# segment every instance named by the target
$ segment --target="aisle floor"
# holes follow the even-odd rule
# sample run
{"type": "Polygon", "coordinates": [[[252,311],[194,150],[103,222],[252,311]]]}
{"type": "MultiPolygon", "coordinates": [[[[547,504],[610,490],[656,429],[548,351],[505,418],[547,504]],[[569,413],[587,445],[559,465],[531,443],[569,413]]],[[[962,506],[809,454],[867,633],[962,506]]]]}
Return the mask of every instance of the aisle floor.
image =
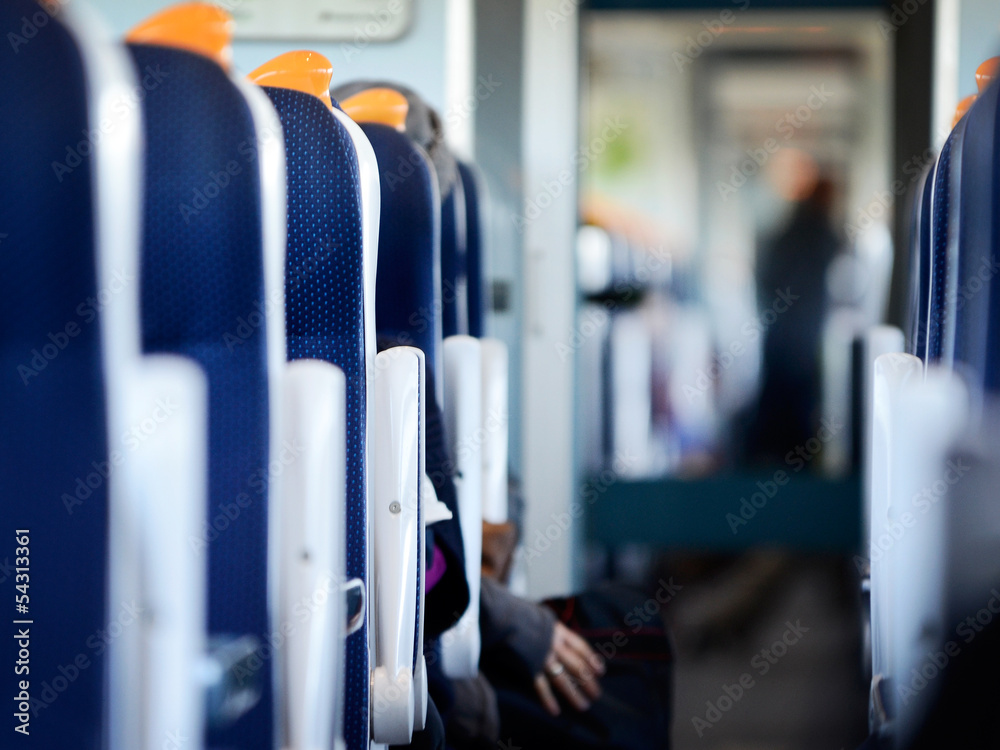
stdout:
{"type": "MultiPolygon", "coordinates": [[[[851,583],[842,560],[792,558],[784,562],[784,571],[741,634],[717,638],[707,647],[678,632],[674,725],[674,750],[854,750],[865,737],[867,694],[861,673],[857,603],[849,590],[851,583]]],[[[687,610],[696,606],[699,583],[691,585],[686,596],[678,596],[671,620],[684,620],[687,610]]]]}

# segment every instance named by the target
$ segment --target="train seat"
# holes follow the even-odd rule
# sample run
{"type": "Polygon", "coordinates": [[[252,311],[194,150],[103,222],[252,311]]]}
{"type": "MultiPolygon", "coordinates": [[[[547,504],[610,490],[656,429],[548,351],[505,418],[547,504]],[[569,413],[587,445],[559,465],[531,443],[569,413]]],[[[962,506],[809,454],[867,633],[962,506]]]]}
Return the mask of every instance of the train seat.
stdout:
{"type": "Polygon", "coordinates": [[[209,712],[205,742],[208,747],[270,748],[275,734],[274,650],[280,647],[281,626],[272,607],[277,566],[274,515],[280,508],[280,476],[299,458],[300,448],[285,439],[281,424],[285,359],[283,289],[285,245],[285,175],[281,124],[260,89],[228,74],[230,21],[223,11],[205,4],[192,4],[168,9],[134,28],[126,37],[136,70],[162,71],[162,80],[142,98],[145,133],[144,227],[142,241],[142,343],[144,351],[184,355],[199,363],[207,376],[208,426],[208,507],[200,530],[190,544],[207,552],[208,633],[218,681],[208,690],[209,712]]]}
{"type": "Polygon", "coordinates": [[[489,260],[485,219],[488,213],[489,195],[485,183],[476,166],[463,161],[458,161],[458,169],[464,196],[465,211],[466,267],[468,334],[481,339],[486,333],[486,317],[489,304],[489,294],[487,284],[487,269],[489,260]]]}
{"type": "MultiPolygon", "coordinates": [[[[425,689],[414,683],[414,664],[420,656],[420,588],[418,550],[422,544],[420,501],[423,453],[422,426],[422,354],[413,347],[398,347],[374,356],[374,312],[369,293],[374,290],[379,209],[377,167],[372,150],[360,128],[329,101],[330,63],[315,53],[300,52],[283,55],[251,74],[268,92],[284,121],[290,168],[289,258],[309,253],[328,242],[338,249],[325,273],[311,274],[300,295],[289,294],[289,344],[296,338],[307,342],[304,353],[348,362],[352,387],[349,403],[369,404],[362,411],[371,415],[356,454],[367,453],[370,499],[360,492],[348,515],[367,520],[373,536],[371,604],[374,647],[371,660],[372,708],[371,733],[376,742],[408,743],[415,724],[422,726],[425,689]],[[324,301],[332,289],[353,289],[353,295],[339,295],[334,305],[324,301]],[[317,341],[337,344],[332,352],[316,347],[317,341]],[[326,99],[324,107],[313,104],[317,97],[326,99]],[[307,66],[292,80],[297,65],[307,66]]],[[[351,712],[368,711],[367,690],[361,690],[349,671],[351,712]]],[[[358,736],[351,737],[352,746],[367,743],[367,723],[358,719],[358,736]]]]}
{"type": "Polygon", "coordinates": [[[451,336],[470,333],[468,251],[468,209],[463,181],[459,172],[459,179],[453,180],[447,193],[442,198],[441,210],[442,214],[441,227],[442,336],[446,339],[451,336]]]}
{"type": "Polygon", "coordinates": [[[930,280],[932,196],[933,192],[933,163],[924,171],[917,184],[912,207],[913,219],[910,226],[911,232],[911,248],[910,281],[907,305],[907,352],[923,360],[927,358],[927,335],[930,280]]]}
{"type": "Polygon", "coordinates": [[[922,492],[945,475],[946,458],[968,421],[968,396],[959,377],[945,368],[934,366],[925,370],[922,362],[911,355],[890,352],[876,358],[873,381],[872,481],[869,555],[871,567],[872,705],[874,726],[903,742],[907,742],[934,691],[913,699],[904,691],[913,669],[918,668],[928,649],[936,647],[938,638],[948,629],[944,614],[946,545],[943,531],[948,511],[947,502],[928,503],[922,492]]]}
{"type": "MultiPolygon", "coordinates": [[[[440,635],[441,667],[449,677],[475,675],[478,668],[478,597],[479,563],[482,535],[481,516],[482,462],[480,451],[475,444],[459,446],[457,426],[481,425],[482,374],[479,342],[467,336],[453,337],[456,341],[442,342],[444,295],[441,272],[442,219],[440,185],[454,186],[457,172],[450,170],[451,178],[438,180],[438,174],[454,163],[438,140],[428,140],[438,159],[433,161],[406,131],[433,133],[433,113],[411,92],[357,82],[334,89],[334,95],[347,95],[342,101],[345,110],[357,116],[375,148],[382,172],[383,207],[378,278],[377,323],[380,335],[389,340],[415,344],[425,352],[429,380],[434,381],[435,398],[444,415],[444,435],[449,456],[443,467],[434,467],[430,474],[439,492],[443,489],[446,474],[453,480],[461,532],[468,605],[457,624],[454,616],[436,618],[432,638],[440,635]],[[363,103],[381,97],[399,102],[394,123],[363,103]],[[444,633],[437,629],[442,625],[450,629],[444,633]]],[[[447,231],[455,232],[464,221],[464,213],[455,216],[447,231]]]]}
{"type": "Polygon", "coordinates": [[[960,170],[956,176],[957,189],[961,196],[957,219],[957,241],[955,251],[956,279],[954,289],[956,313],[953,341],[954,361],[972,384],[992,391],[1000,388],[1000,357],[997,353],[1000,308],[992,291],[996,284],[996,270],[1000,257],[997,239],[998,224],[996,214],[996,154],[1000,135],[997,111],[1000,106],[1000,94],[996,84],[985,88],[956,127],[962,142],[960,170]]]}
{"type": "Polygon", "coordinates": [[[289,747],[327,747],[343,737],[345,686],[350,700],[350,747],[368,745],[368,710],[369,652],[366,617],[347,641],[348,663],[344,662],[342,587],[346,565],[354,583],[367,592],[368,546],[370,388],[367,382],[370,354],[367,341],[365,255],[374,251],[366,244],[359,165],[353,140],[332,115],[327,88],[331,70],[329,61],[316,53],[301,51],[281,55],[252,72],[248,78],[261,86],[279,115],[285,139],[288,198],[287,245],[284,298],[289,373],[311,369],[318,392],[300,394],[301,411],[285,415],[315,432],[314,444],[304,443],[304,460],[315,465],[317,473],[329,466],[331,449],[344,472],[327,476],[334,483],[318,492],[294,493],[286,485],[280,522],[286,529],[285,571],[280,586],[283,616],[294,618],[296,603],[323,588],[336,592],[327,618],[310,617],[306,628],[289,643],[292,651],[282,658],[283,710],[282,743],[289,747]]]}
{"type": "Polygon", "coordinates": [[[11,235],[4,235],[5,280],[0,346],[11,376],[1,388],[4,466],[13,496],[33,501],[4,503],[3,516],[17,532],[20,605],[30,653],[14,685],[30,696],[16,729],[44,746],[113,747],[151,746],[171,732],[194,736],[202,728],[201,670],[204,645],[204,555],[189,546],[204,517],[205,383],[198,366],[177,356],[140,356],[139,311],[142,116],[130,103],[141,86],[121,45],[111,42],[85,8],[50,8],[22,0],[5,5],[0,14],[10,28],[30,22],[36,32],[16,46],[0,87],[0,97],[17,102],[0,121],[6,168],[0,176],[6,198],[0,217],[11,235]],[[47,698],[44,681],[25,676],[69,674],[58,650],[30,648],[32,643],[77,643],[73,689],[47,698]],[[93,636],[113,629],[119,635],[105,645],[93,636]],[[47,593],[31,598],[31,583],[47,593]],[[38,347],[19,363],[32,342],[38,347]],[[175,575],[191,583],[176,587],[175,575]]]}

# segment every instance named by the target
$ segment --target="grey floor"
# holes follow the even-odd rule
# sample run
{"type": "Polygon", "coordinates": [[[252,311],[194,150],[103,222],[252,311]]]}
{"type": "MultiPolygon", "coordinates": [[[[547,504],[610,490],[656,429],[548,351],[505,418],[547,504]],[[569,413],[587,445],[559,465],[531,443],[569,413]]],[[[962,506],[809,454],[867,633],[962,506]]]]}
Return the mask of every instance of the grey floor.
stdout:
{"type": "MultiPolygon", "coordinates": [[[[678,635],[678,657],[675,687],[674,749],[684,750],[854,750],[865,736],[867,697],[859,666],[858,617],[849,574],[845,576],[843,562],[828,559],[796,558],[784,562],[782,575],[737,634],[715,638],[711,644],[697,643],[682,626],[678,635]],[[789,631],[787,639],[792,645],[776,647],[769,664],[762,652],[786,635],[790,622],[808,630],[796,637],[789,631]],[[725,686],[730,686],[729,695],[740,698],[729,707],[725,686]],[[707,707],[707,701],[727,710],[716,713],[707,707]],[[695,726],[694,716],[710,724],[695,726]],[[746,689],[736,689],[742,675],[746,689]]],[[[670,618],[691,624],[707,598],[716,600],[709,585],[692,584],[676,601],[670,618]]]]}

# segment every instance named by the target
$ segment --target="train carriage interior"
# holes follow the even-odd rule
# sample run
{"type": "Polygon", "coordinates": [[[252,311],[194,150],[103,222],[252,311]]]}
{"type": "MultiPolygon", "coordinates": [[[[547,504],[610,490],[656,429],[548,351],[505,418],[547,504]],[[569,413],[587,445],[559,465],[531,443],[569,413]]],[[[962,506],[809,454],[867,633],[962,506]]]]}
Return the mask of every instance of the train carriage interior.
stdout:
{"type": "Polygon", "coordinates": [[[0,748],[107,750],[534,750],[796,750],[1000,748],[1000,81],[1000,4],[991,0],[200,0],[0,0],[0,473],[0,671],[8,699],[0,748]]]}

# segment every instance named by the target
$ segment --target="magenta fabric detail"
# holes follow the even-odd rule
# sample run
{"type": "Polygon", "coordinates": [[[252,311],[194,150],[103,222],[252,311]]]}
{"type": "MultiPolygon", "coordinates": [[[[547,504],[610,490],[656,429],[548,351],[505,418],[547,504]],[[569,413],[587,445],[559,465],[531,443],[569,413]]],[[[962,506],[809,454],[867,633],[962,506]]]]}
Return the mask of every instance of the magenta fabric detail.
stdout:
{"type": "Polygon", "coordinates": [[[430,591],[441,579],[446,571],[447,565],[445,557],[439,548],[435,545],[433,551],[433,557],[431,566],[426,572],[425,579],[426,591],[430,591]]]}

